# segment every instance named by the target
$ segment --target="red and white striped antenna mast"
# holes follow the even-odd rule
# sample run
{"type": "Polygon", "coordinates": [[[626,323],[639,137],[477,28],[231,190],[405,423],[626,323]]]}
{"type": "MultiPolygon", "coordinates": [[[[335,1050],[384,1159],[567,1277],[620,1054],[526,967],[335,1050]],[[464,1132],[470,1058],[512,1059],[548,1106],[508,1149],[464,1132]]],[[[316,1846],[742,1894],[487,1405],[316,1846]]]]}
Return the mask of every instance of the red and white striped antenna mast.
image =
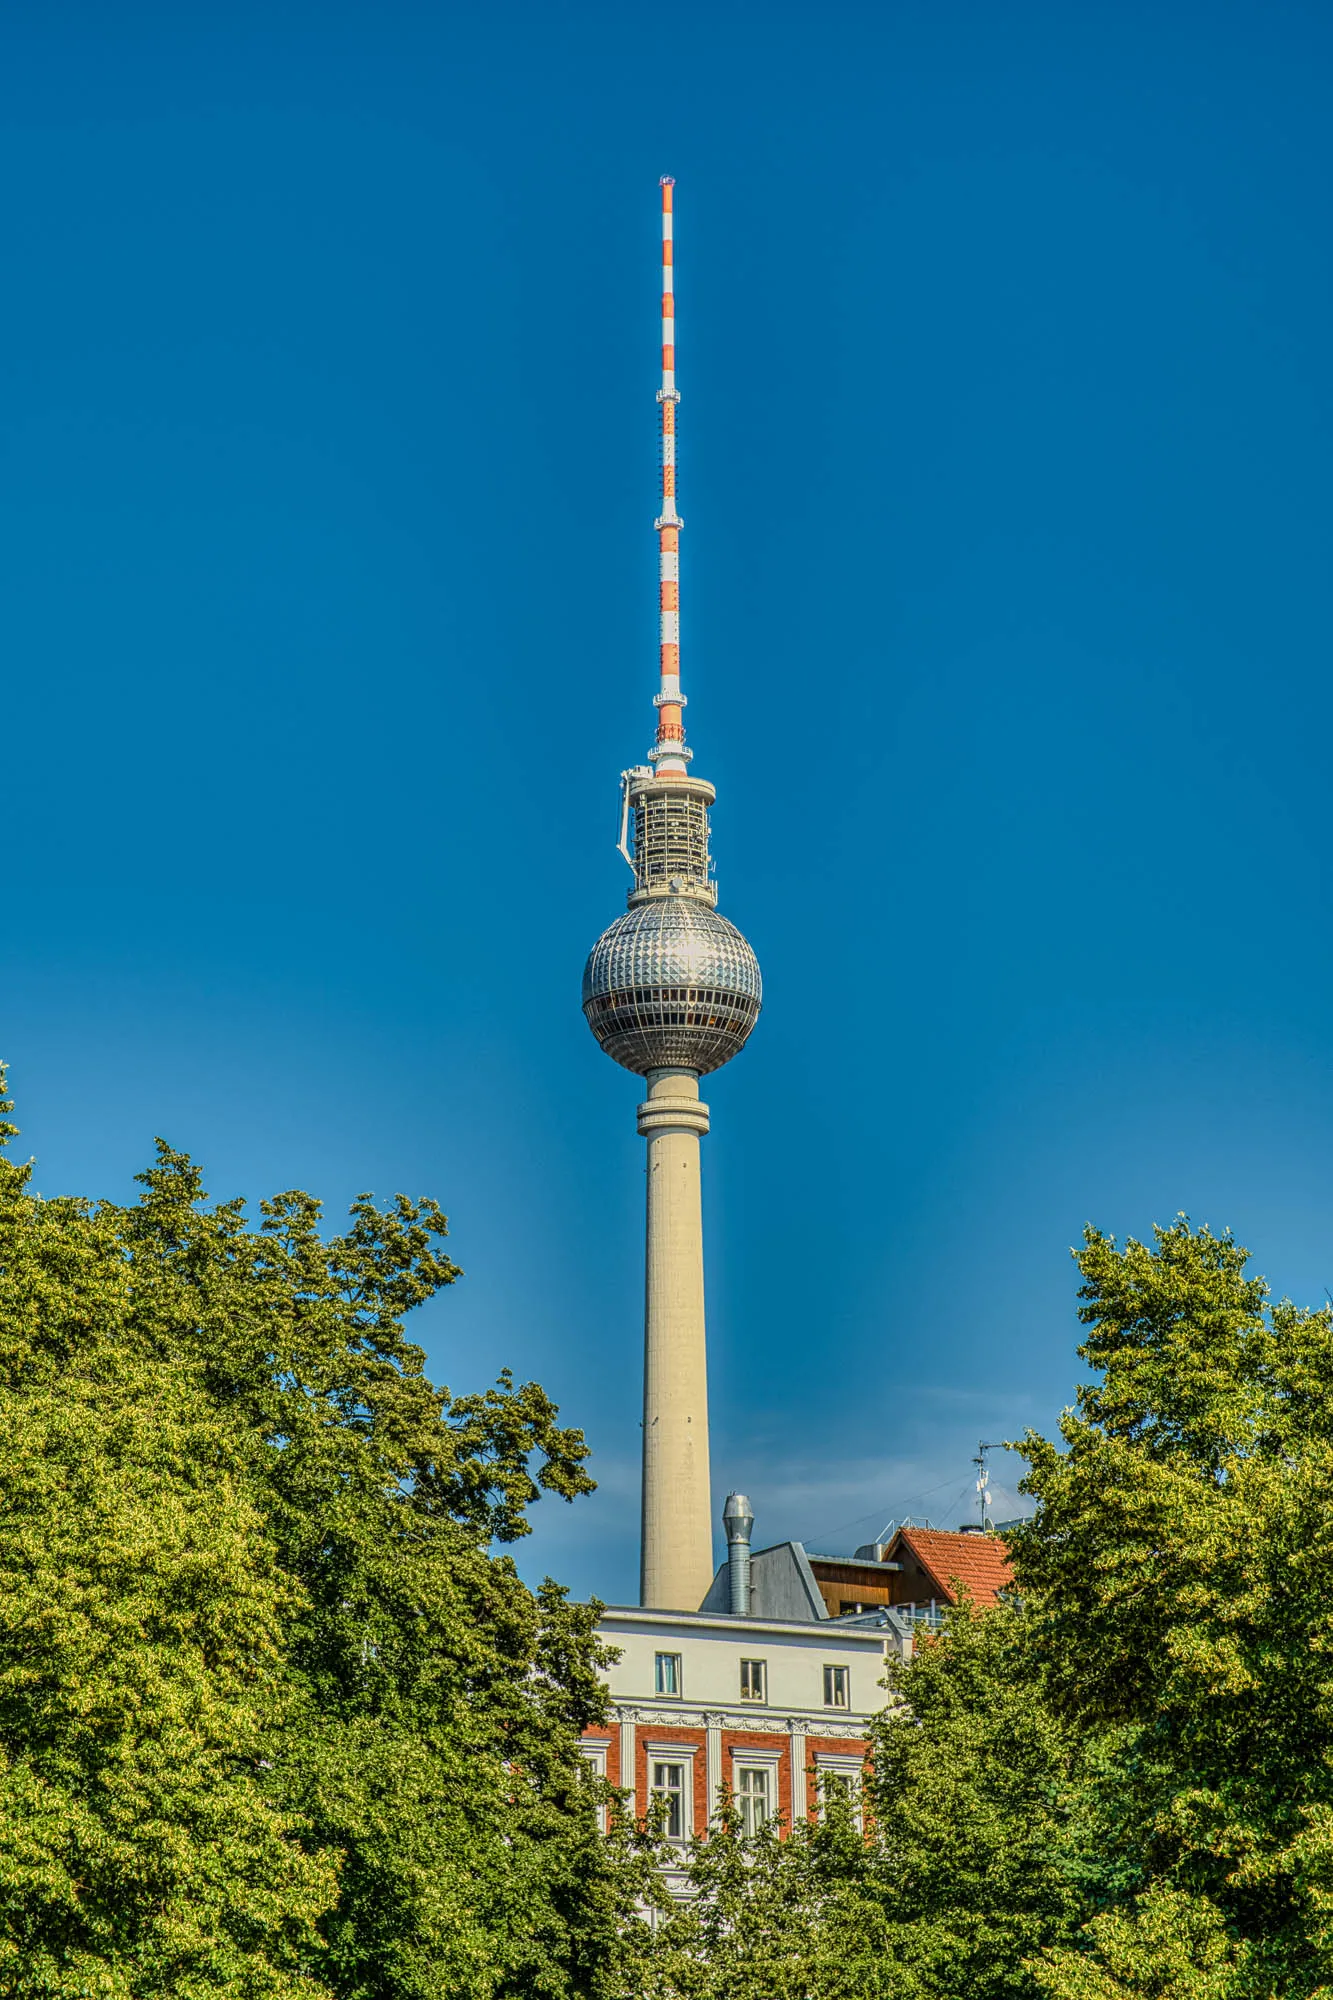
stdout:
{"type": "Polygon", "coordinates": [[[662,281],[661,323],[662,371],[658,400],[661,414],[661,512],[655,524],[659,539],[659,690],[654,700],[658,711],[657,738],[648,758],[660,780],[685,777],[692,752],[686,747],[683,720],[684,697],[680,684],[679,625],[679,532],[683,524],[676,510],[676,414],[679,397],[675,376],[675,319],[673,269],[673,178],[665,175],[661,181],[662,281]]]}

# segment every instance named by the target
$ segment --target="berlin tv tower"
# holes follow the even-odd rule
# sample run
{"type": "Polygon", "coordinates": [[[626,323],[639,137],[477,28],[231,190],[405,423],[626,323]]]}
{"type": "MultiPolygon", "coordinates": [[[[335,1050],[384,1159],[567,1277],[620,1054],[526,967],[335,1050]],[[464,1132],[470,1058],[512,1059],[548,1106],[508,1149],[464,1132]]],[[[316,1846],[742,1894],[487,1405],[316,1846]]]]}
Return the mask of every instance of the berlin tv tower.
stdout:
{"type": "Polygon", "coordinates": [[[709,816],[715,788],[689,773],[679,655],[679,535],[683,524],[676,510],[675,447],[677,408],[671,178],[661,181],[662,260],[661,513],[655,524],[660,546],[660,652],[656,739],[646,763],[622,773],[621,851],[635,874],[626,912],[601,935],[588,958],[583,980],[583,1011],[607,1055],[647,1081],[637,1127],[648,1143],[641,1575],[641,1604],[661,1609],[698,1610],[713,1577],[699,1141],[709,1130],[709,1109],[699,1098],[699,1076],[721,1067],[743,1047],[760,1012],[762,991],[756,955],[740,932],[716,911],[717,893],[709,850],[709,816]]]}

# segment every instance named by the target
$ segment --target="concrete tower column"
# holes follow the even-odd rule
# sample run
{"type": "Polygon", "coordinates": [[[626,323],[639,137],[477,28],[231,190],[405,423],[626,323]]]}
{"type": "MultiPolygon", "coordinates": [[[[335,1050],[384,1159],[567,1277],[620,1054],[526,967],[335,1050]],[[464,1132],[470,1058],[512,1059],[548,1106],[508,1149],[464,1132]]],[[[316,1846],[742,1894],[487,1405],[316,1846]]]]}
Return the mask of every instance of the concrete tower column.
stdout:
{"type": "Polygon", "coordinates": [[[698,1072],[684,1068],[660,1068],[647,1071],[647,1099],[638,1108],[638,1131],[647,1138],[647,1215],[641,1572],[641,1604],[657,1609],[698,1610],[713,1577],[699,1139],[709,1131],[708,1107],[699,1100],[698,1072]]]}

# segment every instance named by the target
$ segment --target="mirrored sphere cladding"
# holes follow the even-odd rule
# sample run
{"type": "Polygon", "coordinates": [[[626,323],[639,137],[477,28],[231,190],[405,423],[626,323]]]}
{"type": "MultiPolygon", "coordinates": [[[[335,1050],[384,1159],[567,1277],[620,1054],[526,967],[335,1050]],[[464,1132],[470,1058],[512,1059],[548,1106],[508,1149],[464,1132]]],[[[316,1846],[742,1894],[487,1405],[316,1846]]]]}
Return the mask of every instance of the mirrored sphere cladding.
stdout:
{"type": "Polygon", "coordinates": [[[666,897],[630,909],[605,931],[589,955],[583,978],[583,1011],[604,1052],[639,1076],[654,1068],[683,1067],[706,1073],[719,1068],[740,1051],[753,1027],[762,1005],[762,982],[756,957],[742,934],[716,911],[686,898],[666,897]]]}

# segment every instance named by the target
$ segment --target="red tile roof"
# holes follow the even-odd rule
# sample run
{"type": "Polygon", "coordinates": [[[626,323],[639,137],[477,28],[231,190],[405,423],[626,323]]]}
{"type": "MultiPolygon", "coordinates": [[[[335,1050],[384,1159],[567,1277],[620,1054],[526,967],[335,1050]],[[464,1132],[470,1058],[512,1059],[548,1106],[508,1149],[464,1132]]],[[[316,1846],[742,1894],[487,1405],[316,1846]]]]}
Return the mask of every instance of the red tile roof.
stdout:
{"type": "Polygon", "coordinates": [[[938,1586],[935,1595],[943,1602],[956,1603],[960,1584],[979,1607],[995,1605],[1000,1591],[1011,1586],[1012,1579],[1006,1542],[993,1534],[970,1534],[942,1530],[906,1528],[897,1531],[887,1559],[900,1559],[903,1544],[938,1586]]]}

